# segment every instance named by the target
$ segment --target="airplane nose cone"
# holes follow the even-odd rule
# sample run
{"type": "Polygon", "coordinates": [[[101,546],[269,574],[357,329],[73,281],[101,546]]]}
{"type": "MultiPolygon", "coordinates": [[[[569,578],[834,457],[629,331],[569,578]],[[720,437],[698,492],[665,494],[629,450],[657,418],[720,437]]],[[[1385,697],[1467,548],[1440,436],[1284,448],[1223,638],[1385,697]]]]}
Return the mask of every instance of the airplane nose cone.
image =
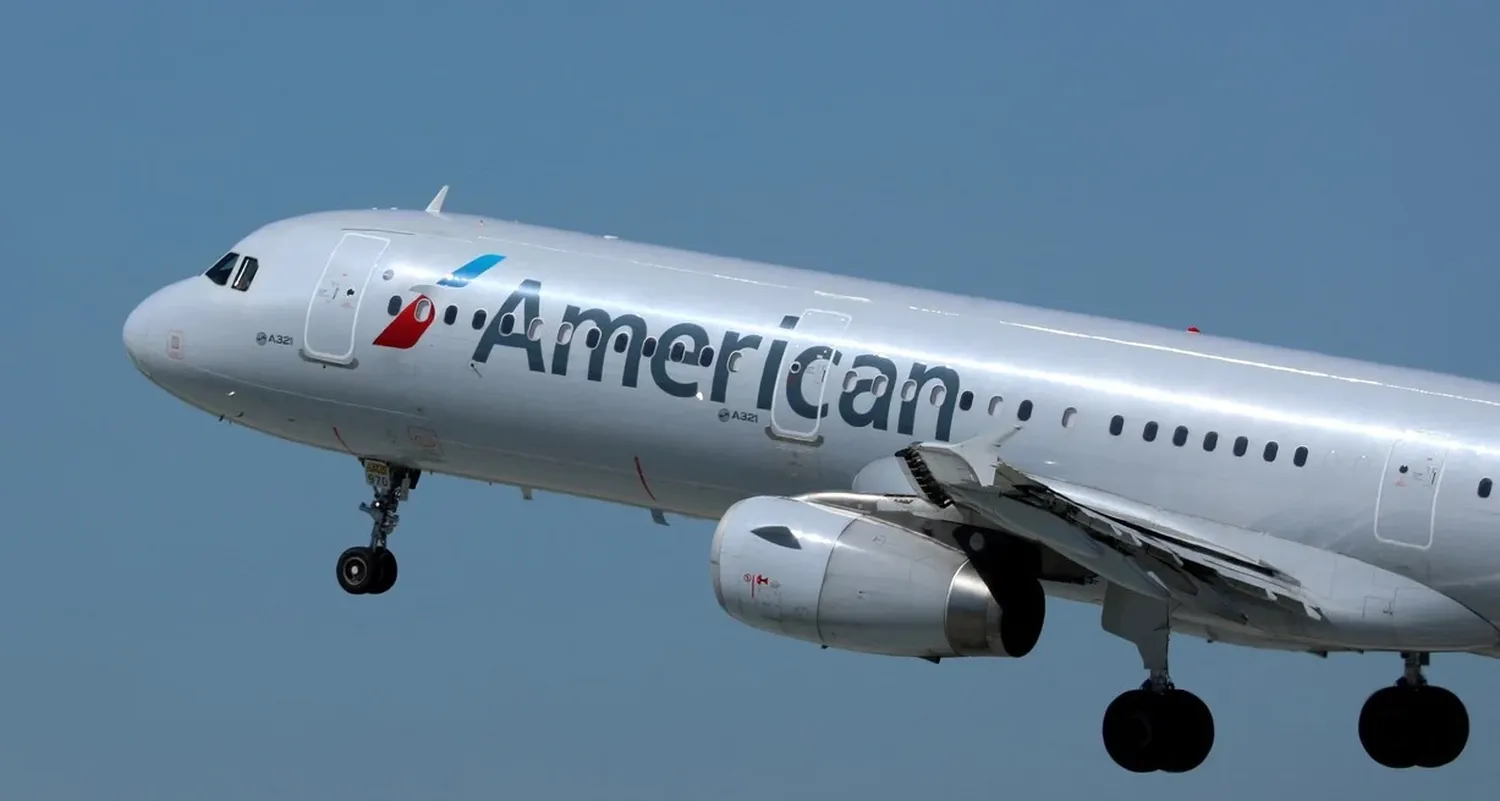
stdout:
{"type": "Polygon", "coordinates": [[[160,305],[158,295],[153,295],[142,302],[131,311],[126,320],[122,332],[125,351],[138,370],[149,375],[148,370],[161,339],[156,332],[155,308],[160,305]]]}

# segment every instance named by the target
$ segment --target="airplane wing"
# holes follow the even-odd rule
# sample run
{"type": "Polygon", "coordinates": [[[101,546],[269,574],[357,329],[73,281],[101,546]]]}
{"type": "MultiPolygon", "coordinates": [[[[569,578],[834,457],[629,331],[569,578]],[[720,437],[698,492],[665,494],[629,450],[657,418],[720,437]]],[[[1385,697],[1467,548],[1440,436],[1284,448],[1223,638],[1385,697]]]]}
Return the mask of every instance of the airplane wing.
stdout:
{"type": "Polygon", "coordinates": [[[954,507],[994,528],[1039,542],[1106,580],[1147,596],[1176,603],[1229,622],[1257,627],[1257,621],[1284,620],[1288,613],[1320,622],[1325,616],[1297,579],[1279,568],[1183,531],[1168,530],[1164,525],[1124,519],[1087,505],[1041,479],[1020,471],[999,458],[998,450],[1006,437],[981,437],[960,443],[920,442],[897,453],[912,487],[931,505],[947,512],[954,507]]]}

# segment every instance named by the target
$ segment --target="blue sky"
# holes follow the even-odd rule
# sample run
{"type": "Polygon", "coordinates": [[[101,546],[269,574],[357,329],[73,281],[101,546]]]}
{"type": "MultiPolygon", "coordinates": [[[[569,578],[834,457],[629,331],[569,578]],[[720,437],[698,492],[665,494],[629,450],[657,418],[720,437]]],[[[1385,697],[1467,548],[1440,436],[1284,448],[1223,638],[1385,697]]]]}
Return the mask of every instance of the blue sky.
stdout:
{"type": "Polygon", "coordinates": [[[452,209],[1234,336],[1497,380],[1500,7],[1488,2],[1015,4],[940,2],[546,3],[24,3],[0,27],[0,211],[12,311],[3,318],[5,528],[0,547],[0,795],[25,799],[204,798],[908,799],[914,797],[1233,799],[1334,793],[1375,801],[1436,792],[1467,799],[1490,793],[1500,725],[1492,700],[1500,666],[1471,657],[1435,658],[1430,676],[1467,699],[1475,728],[1466,756],[1443,772],[1390,774],[1367,761],[1354,732],[1360,703],[1401,671],[1396,656],[1279,656],[1180,639],[1173,676],[1214,706],[1219,738],[1208,764],[1187,777],[1124,775],[1103,753],[1098,724],[1108,701],[1143,679],[1132,647],[1099,631],[1096,609],[1053,603],[1041,645],[1025,660],[941,664],[843,654],[753,631],[716,608],[707,576],[708,523],[652,524],[647,512],[439,477],[421,484],[393,541],[402,563],[399,589],[379,599],[345,597],[333,580],[336,554],[367,536],[362,477],[354,462],[227,426],[171,400],[127,364],[118,332],[130,307],[158,286],[205,269],[235,239],[269,220],[327,208],[421,206],[445,182],[452,209]]]}

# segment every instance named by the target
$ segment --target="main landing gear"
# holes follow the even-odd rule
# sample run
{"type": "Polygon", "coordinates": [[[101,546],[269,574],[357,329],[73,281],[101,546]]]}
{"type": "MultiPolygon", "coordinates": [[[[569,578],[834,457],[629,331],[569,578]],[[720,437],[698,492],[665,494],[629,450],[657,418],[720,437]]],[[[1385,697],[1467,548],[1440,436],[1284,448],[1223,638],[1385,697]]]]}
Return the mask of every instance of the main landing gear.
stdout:
{"type": "Polygon", "coordinates": [[[370,459],[362,459],[367,483],[375,489],[374,502],[361,504],[359,509],[370,515],[373,521],[369,545],[351,547],[341,554],[337,563],[337,578],[341,587],[351,595],[381,594],[391,589],[397,578],[398,568],[395,556],[387,547],[387,538],[395,529],[399,520],[397,510],[400,502],[408,499],[410,490],[416,488],[421,471],[370,459]]]}
{"type": "Polygon", "coordinates": [[[1213,747],[1215,732],[1212,712],[1196,694],[1174,687],[1168,672],[1169,609],[1165,603],[1110,585],[1106,592],[1102,623],[1104,629],[1135,644],[1151,677],[1139,688],[1122,693],[1108,706],[1103,719],[1102,732],[1105,749],[1118,765],[1134,773],[1164,772],[1181,773],[1195,769],[1205,761],[1213,747]]]}
{"type": "Polygon", "coordinates": [[[1359,717],[1359,738],[1369,757],[1382,766],[1397,769],[1442,767],[1454,761],[1465,749],[1469,733],[1469,720],[1465,706],[1457,696],[1447,689],[1429,684],[1421,670],[1430,662],[1427,654],[1405,653],[1405,674],[1392,686],[1378,690],[1366,700],[1359,717]]]}

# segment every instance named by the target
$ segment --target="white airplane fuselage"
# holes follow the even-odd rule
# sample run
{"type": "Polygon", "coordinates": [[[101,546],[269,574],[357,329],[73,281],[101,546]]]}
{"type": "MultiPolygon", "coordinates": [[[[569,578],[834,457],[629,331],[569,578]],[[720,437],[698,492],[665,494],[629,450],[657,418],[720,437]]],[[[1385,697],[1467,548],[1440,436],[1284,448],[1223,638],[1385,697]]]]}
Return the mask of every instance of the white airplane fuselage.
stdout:
{"type": "MultiPolygon", "coordinates": [[[[1270,649],[1403,652],[1406,676],[1367,700],[1359,736],[1374,760],[1392,767],[1439,767],[1461,754],[1469,727],[1461,702],[1420,674],[1430,652],[1500,653],[1500,385],[1136,324],[428,209],[324,212],[273,222],[245,237],[211,269],[158,290],[128,316],[125,349],[141,373],[186,403],[243,426],[409,473],[419,470],[599,499],[718,522],[711,557],[715,595],[731,616],[768,631],[855,650],[910,656],[1024,656],[1042,628],[1045,594],[1101,604],[1104,629],[1135,642],[1153,679],[1112,703],[1103,730],[1110,755],[1129,770],[1192,770],[1212,748],[1212,718],[1201,702],[1169,681],[1165,630],[1270,649]],[[928,470],[947,453],[996,480],[972,485],[948,464],[942,480],[928,470]],[[1014,569],[977,550],[986,531],[998,534],[1014,569]],[[883,503],[896,518],[863,515],[883,503]]],[[[384,592],[395,582],[394,557],[385,546],[398,496],[376,482],[371,543],[340,556],[340,582],[349,593],[384,592]]]]}
{"type": "Polygon", "coordinates": [[[1211,521],[1345,556],[1432,587],[1487,623],[1467,628],[1455,650],[1493,647],[1500,608],[1500,496],[1486,489],[1500,474],[1500,387],[1488,383],[1118,321],[689,252],[470,216],[393,210],[312,214],[266,225],[231,249],[259,262],[246,292],[196,275],[158,291],[132,314],[124,334],[133,360],[150,378],[184,401],[228,420],[295,442],[448,474],[713,519],[741,498],[848,489],[861,469],[919,439],[957,441],[987,432],[1015,431],[1004,446],[1008,462],[1068,485],[1096,490],[1162,514],[1211,521]],[[825,377],[801,376],[788,402],[788,375],[797,356],[824,343],[836,350],[825,377]],[[478,257],[503,256],[473,278],[438,283],[478,257]]]}

